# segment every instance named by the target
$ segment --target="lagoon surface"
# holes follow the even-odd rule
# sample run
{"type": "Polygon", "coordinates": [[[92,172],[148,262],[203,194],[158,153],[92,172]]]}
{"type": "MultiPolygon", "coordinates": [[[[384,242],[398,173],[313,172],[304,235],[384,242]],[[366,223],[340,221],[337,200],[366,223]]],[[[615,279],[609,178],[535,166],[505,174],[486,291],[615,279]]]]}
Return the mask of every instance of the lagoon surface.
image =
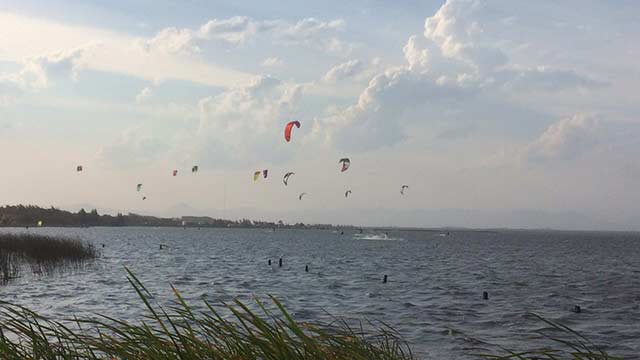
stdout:
{"type": "Polygon", "coordinates": [[[447,237],[439,231],[389,231],[387,236],[378,231],[366,230],[364,234],[346,230],[344,235],[328,230],[200,229],[192,228],[41,228],[37,229],[1,229],[2,232],[28,232],[76,237],[93,243],[102,253],[97,262],[82,269],[51,276],[25,276],[0,288],[1,299],[28,307],[45,315],[61,318],[99,313],[132,320],[141,318],[145,310],[127,280],[124,266],[128,266],[163,304],[172,298],[171,283],[193,304],[204,298],[210,301],[238,299],[249,302],[255,296],[264,300],[269,293],[280,299],[299,320],[331,320],[330,314],[352,320],[381,320],[394,327],[408,340],[420,358],[441,359],[473,359],[469,353],[489,348],[483,341],[519,348],[533,346],[529,336],[543,325],[526,314],[534,312],[572,327],[613,353],[632,359],[640,355],[640,233],[528,231],[453,231],[447,237]],[[571,313],[573,305],[580,305],[582,313],[571,313]],[[489,292],[489,300],[483,300],[482,291],[489,292]],[[280,256],[284,260],[283,268],[277,267],[280,256]],[[388,274],[388,283],[382,284],[383,274],[388,274]]]}

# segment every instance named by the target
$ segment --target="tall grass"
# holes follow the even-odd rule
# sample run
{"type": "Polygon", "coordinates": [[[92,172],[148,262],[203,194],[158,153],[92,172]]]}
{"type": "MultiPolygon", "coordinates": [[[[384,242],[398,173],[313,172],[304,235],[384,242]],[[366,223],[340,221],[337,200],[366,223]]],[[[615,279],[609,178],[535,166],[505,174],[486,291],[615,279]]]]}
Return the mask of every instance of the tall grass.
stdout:
{"type": "Polygon", "coordinates": [[[78,266],[87,261],[97,257],[97,250],[90,245],[75,239],[71,239],[31,234],[0,234],[0,282],[6,282],[19,276],[24,266],[28,266],[32,272],[39,274],[48,274],[53,272],[57,269],[78,266]]]}
{"type": "Polygon", "coordinates": [[[225,303],[218,309],[205,300],[206,310],[197,312],[186,302],[174,287],[175,304],[167,308],[154,303],[151,295],[132,273],[128,272],[130,282],[148,311],[147,319],[134,323],[103,316],[96,318],[74,319],[71,324],[48,320],[25,308],[0,302],[0,358],[5,359],[245,359],[313,359],[396,360],[413,359],[410,349],[392,328],[383,325],[372,331],[352,328],[340,321],[326,325],[296,322],[275,297],[267,304],[255,299],[258,310],[254,311],[240,301],[225,303]]]}
{"type": "MultiPolygon", "coordinates": [[[[385,325],[353,328],[338,319],[326,325],[295,321],[280,302],[272,296],[267,303],[255,299],[256,310],[237,300],[230,303],[211,304],[204,300],[204,310],[197,311],[185,301],[178,291],[172,287],[175,297],[173,305],[164,307],[154,302],[153,297],[136,277],[127,269],[129,281],[148,311],[143,321],[130,322],[106,316],[58,321],[47,319],[23,307],[0,301],[0,358],[9,360],[28,359],[175,359],[186,360],[197,359],[288,360],[305,359],[396,360],[415,359],[410,348],[392,328],[385,325]]],[[[619,360],[601,351],[584,337],[567,327],[536,315],[537,319],[547,325],[543,335],[552,341],[557,347],[518,352],[504,349],[502,355],[478,354],[478,358],[492,359],[559,360],[619,360]]]]}
{"type": "MultiPolygon", "coordinates": [[[[197,311],[185,301],[178,291],[172,287],[175,297],[172,305],[164,307],[154,302],[153,297],[139,280],[127,269],[128,279],[148,312],[143,320],[131,322],[105,316],[68,320],[63,322],[50,320],[23,307],[0,301],[0,359],[149,359],[246,359],[251,360],[310,359],[401,360],[414,358],[409,347],[393,329],[385,325],[353,328],[338,319],[326,325],[295,321],[280,302],[273,297],[266,303],[255,299],[256,311],[237,300],[230,303],[211,304],[204,300],[204,310],[197,311]]],[[[600,350],[585,337],[565,326],[537,315],[531,315],[545,326],[537,336],[549,340],[555,346],[526,351],[514,351],[502,348],[502,354],[477,354],[478,358],[492,359],[559,360],[620,360],[600,350]]]]}

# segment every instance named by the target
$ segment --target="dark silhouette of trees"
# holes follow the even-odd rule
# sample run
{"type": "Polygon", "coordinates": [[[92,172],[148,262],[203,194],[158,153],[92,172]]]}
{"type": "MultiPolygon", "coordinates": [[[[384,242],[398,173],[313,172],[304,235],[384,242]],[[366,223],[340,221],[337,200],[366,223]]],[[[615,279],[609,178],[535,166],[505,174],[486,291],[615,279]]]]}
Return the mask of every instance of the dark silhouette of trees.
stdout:
{"type": "Polygon", "coordinates": [[[125,214],[119,213],[115,216],[106,214],[101,216],[95,208],[88,212],[84,208],[75,213],[59,209],[54,207],[44,208],[32,205],[8,205],[0,207],[0,227],[35,227],[40,220],[44,226],[53,227],[79,227],[102,226],[170,226],[183,226],[210,227],[271,228],[331,228],[331,225],[307,225],[303,223],[287,224],[281,220],[277,222],[257,221],[248,219],[234,220],[215,219],[208,217],[197,217],[187,216],[180,218],[162,218],[131,213],[125,214]]]}

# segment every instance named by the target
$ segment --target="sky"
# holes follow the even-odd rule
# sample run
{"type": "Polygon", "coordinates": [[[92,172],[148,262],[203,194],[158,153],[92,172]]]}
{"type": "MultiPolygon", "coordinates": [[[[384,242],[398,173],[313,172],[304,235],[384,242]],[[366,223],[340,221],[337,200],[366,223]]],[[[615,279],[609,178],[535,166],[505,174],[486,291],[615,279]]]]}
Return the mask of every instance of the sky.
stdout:
{"type": "Polygon", "coordinates": [[[102,212],[131,212],[163,216],[189,215],[365,225],[494,227],[640,230],[640,41],[640,4],[635,1],[514,1],[508,0],[386,1],[370,0],[309,2],[289,1],[139,1],[11,0],[0,3],[0,160],[3,165],[0,198],[4,204],[32,204],[70,209],[95,208],[102,212]],[[301,121],[287,144],[282,131],[287,121],[301,121]],[[253,182],[253,172],[269,168],[269,178],[253,182]],[[338,159],[351,158],[351,168],[342,174],[338,159]],[[295,172],[287,187],[281,182],[285,172],[295,172]],[[401,196],[400,187],[406,184],[410,188],[401,196]],[[197,174],[190,173],[193,165],[200,166],[197,174]]]}

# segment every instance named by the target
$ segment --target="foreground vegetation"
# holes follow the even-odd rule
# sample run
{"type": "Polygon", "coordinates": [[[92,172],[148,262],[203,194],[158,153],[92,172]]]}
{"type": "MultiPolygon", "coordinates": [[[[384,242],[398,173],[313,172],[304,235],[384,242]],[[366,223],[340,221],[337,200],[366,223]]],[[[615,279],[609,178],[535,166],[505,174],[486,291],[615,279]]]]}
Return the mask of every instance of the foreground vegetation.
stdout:
{"type": "MultiPolygon", "coordinates": [[[[244,303],[236,301],[215,306],[205,301],[205,311],[196,311],[185,301],[174,287],[175,304],[166,308],[155,303],[152,296],[131,272],[127,270],[129,281],[148,310],[146,320],[134,323],[103,316],[58,322],[47,319],[25,308],[0,301],[0,358],[5,359],[236,359],[311,359],[396,360],[415,359],[409,347],[393,329],[385,325],[353,328],[338,319],[330,324],[314,324],[295,321],[275,297],[267,304],[255,299],[257,310],[252,310],[244,303]]],[[[568,351],[546,349],[524,352],[505,351],[507,355],[478,355],[479,358],[496,359],[552,359],[599,360],[616,359],[598,351],[584,338],[562,325],[539,318],[559,333],[549,338],[568,351]]]]}
{"type": "Polygon", "coordinates": [[[79,240],[31,234],[0,234],[0,283],[5,283],[10,280],[17,278],[25,267],[29,268],[35,274],[49,274],[59,269],[79,266],[87,261],[97,257],[97,252],[91,245],[84,243],[79,240]]]}
{"type": "Polygon", "coordinates": [[[195,312],[174,288],[176,304],[166,309],[152,302],[152,297],[134,275],[129,272],[129,280],[149,311],[148,320],[135,324],[108,317],[100,317],[96,319],[75,319],[71,325],[48,320],[24,308],[0,302],[0,358],[5,359],[271,359],[413,359],[410,350],[392,329],[383,325],[376,331],[368,333],[360,329],[356,330],[339,321],[331,325],[318,325],[296,322],[278,301],[272,298],[272,303],[266,304],[256,300],[259,311],[253,311],[239,301],[217,308],[205,301],[207,312],[195,312]]]}

